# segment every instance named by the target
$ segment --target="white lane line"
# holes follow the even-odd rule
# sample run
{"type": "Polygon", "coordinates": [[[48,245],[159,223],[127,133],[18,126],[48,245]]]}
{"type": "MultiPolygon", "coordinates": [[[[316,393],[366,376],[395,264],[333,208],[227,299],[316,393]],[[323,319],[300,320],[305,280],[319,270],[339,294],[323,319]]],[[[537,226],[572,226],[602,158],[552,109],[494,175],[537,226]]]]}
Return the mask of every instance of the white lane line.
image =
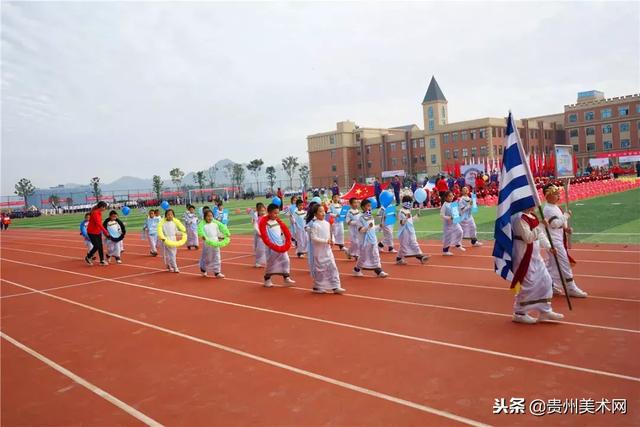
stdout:
{"type": "MultiPolygon", "coordinates": [[[[604,371],[597,370],[583,367],[524,356],[496,351],[431,339],[402,334],[388,331],[314,317],[249,305],[211,298],[165,289],[157,288],[111,279],[103,279],[112,282],[134,287],[205,301],[262,312],[279,315],[347,328],[388,336],[464,350],[501,357],[556,367],[599,375],[634,381],[640,382],[640,378],[604,371]]],[[[96,277],[81,273],[13,260],[3,259],[8,262],[72,274],[91,277],[96,277]]],[[[25,287],[10,281],[5,280],[9,283],[25,287]]],[[[51,294],[47,294],[56,297],[51,294]]]]}
{"type": "MultiPolygon", "coordinates": [[[[483,290],[488,290],[504,292],[509,289],[505,287],[499,287],[484,285],[476,285],[454,282],[447,282],[399,277],[392,275],[386,278],[387,281],[399,281],[405,283],[411,283],[431,285],[440,285],[450,287],[465,287],[483,290]]],[[[47,252],[34,251],[15,248],[4,248],[8,250],[44,255],[68,259],[79,260],[80,257],[67,256],[54,254],[47,252]]],[[[640,300],[634,299],[589,295],[589,299],[597,299],[636,303],[640,303],[640,300]]],[[[223,259],[223,264],[240,266],[253,267],[253,264],[230,262],[231,260],[248,256],[253,256],[253,254],[243,256],[223,259]]],[[[133,267],[144,269],[155,269],[152,267],[144,266],[133,264],[122,264],[133,267]]],[[[297,268],[290,268],[291,271],[296,271],[309,273],[307,269],[297,268]]],[[[352,277],[352,273],[339,273],[341,276],[352,277]]],[[[193,261],[193,258],[183,257],[176,257],[180,259],[193,261]]],[[[143,256],[147,254],[131,252],[134,255],[139,255],[143,256]]],[[[58,247],[53,245],[40,244],[40,245],[58,247]]],[[[225,279],[234,280],[238,279],[232,279],[227,276],[225,279]]],[[[253,283],[262,284],[262,282],[248,282],[253,283]]]]}
{"type": "Polygon", "coordinates": [[[44,292],[13,282],[7,281],[10,283],[38,293],[42,295],[112,317],[139,325],[211,347],[282,369],[317,380],[360,393],[432,414],[472,426],[486,427],[487,425],[475,420],[456,415],[452,413],[403,399],[333,378],[312,372],[241,350],[180,332],[150,323],[134,319],[92,306],[44,292]]]}
{"type": "MultiPolygon", "coordinates": [[[[4,332],[0,331],[0,337],[42,362],[51,368],[57,371],[120,409],[148,426],[159,427],[163,425],[102,389],[39,353],[8,335],[4,332]]],[[[40,292],[35,289],[34,292],[40,292]]]]}

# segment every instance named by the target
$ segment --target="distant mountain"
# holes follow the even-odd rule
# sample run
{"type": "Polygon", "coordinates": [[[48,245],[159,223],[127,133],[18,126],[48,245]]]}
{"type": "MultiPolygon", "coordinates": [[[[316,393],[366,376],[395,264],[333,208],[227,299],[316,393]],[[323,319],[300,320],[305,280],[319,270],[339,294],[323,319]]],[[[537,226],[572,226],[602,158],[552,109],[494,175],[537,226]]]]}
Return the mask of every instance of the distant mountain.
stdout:
{"type": "Polygon", "coordinates": [[[152,180],[128,176],[124,176],[110,183],[101,185],[103,191],[117,190],[132,189],[147,189],[152,187],[152,180]]]}

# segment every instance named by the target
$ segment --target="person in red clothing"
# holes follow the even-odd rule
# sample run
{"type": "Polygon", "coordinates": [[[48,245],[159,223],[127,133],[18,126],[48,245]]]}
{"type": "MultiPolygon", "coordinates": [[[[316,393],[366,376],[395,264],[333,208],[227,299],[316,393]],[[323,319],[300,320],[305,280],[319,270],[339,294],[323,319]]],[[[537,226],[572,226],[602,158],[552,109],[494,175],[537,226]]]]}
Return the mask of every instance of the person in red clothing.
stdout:
{"type": "Polygon", "coordinates": [[[447,191],[449,191],[448,184],[444,176],[440,176],[436,184],[436,188],[438,192],[440,197],[441,203],[444,203],[444,197],[447,191]]]}
{"type": "Polygon", "coordinates": [[[7,230],[11,222],[10,214],[3,214],[2,218],[2,222],[0,225],[0,229],[7,230]]]}
{"type": "Polygon", "coordinates": [[[87,225],[87,234],[93,246],[93,247],[88,253],[84,260],[87,264],[92,265],[93,263],[92,258],[97,251],[100,258],[100,265],[108,265],[108,262],[104,258],[103,244],[102,243],[101,234],[104,233],[107,238],[111,238],[108,232],[103,226],[102,213],[107,207],[107,203],[103,201],[100,201],[91,209],[90,214],[89,221],[87,225]]]}

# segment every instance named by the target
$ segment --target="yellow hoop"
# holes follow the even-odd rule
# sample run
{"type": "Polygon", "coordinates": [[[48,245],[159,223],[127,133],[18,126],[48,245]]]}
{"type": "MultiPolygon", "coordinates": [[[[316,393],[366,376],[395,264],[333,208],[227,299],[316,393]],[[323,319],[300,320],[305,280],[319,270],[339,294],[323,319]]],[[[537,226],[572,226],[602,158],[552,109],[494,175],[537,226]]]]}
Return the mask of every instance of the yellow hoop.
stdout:
{"type": "Polygon", "coordinates": [[[165,244],[170,247],[177,247],[182,246],[186,243],[187,239],[187,235],[185,226],[176,217],[172,220],[176,225],[176,226],[181,233],[183,237],[179,240],[173,240],[167,239],[165,235],[163,229],[163,225],[168,221],[163,217],[158,224],[158,238],[165,244]]]}

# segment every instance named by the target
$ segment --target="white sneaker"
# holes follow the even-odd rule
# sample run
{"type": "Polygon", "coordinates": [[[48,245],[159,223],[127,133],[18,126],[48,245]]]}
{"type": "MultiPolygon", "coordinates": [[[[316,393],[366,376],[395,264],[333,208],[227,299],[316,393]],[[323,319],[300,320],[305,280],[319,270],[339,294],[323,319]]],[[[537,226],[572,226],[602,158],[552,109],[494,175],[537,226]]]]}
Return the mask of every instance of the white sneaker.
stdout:
{"type": "Polygon", "coordinates": [[[333,293],[338,294],[342,294],[347,291],[346,290],[346,289],[339,287],[333,289],[333,293]]]}
{"type": "Polygon", "coordinates": [[[430,257],[428,255],[424,255],[419,258],[418,259],[421,264],[423,264],[428,261],[430,257]]]}
{"type": "Polygon", "coordinates": [[[180,273],[180,270],[177,268],[176,267],[173,271],[173,273],[180,273]]]}
{"type": "Polygon", "coordinates": [[[405,259],[399,259],[401,260],[396,260],[396,264],[399,265],[406,265],[407,263],[405,259]]]}
{"type": "Polygon", "coordinates": [[[569,296],[577,298],[586,298],[588,295],[588,293],[576,287],[574,288],[572,288],[568,289],[568,292],[569,296]]]}
{"type": "Polygon", "coordinates": [[[363,272],[361,271],[355,271],[354,269],[353,274],[353,276],[358,277],[363,277],[363,272]]]}
{"type": "Polygon", "coordinates": [[[388,274],[386,272],[382,271],[376,276],[380,278],[384,278],[388,277],[388,274]]]}
{"type": "Polygon", "coordinates": [[[393,249],[391,249],[387,251],[389,252],[387,253],[397,253],[397,250],[393,249]]]}
{"type": "Polygon", "coordinates": [[[224,277],[226,276],[222,273],[216,273],[215,276],[215,278],[220,279],[226,278],[224,277]]]}
{"type": "Polygon", "coordinates": [[[261,264],[257,263],[255,264],[255,268],[262,268],[263,266],[261,264]]]}
{"type": "Polygon", "coordinates": [[[476,242],[472,244],[473,247],[477,247],[484,246],[482,245],[484,244],[479,241],[476,242]]]}
{"type": "Polygon", "coordinates": [[[549,312],[541,312],[538,318],[538,321],[544,322],[545,321],[556,321],[564,319],[564,315],[551,311],[547,311],[549,312]]]}
{"type": "Polygon", "coordinates": [[[442,255],[445,256],[454,256],[454,254],[449,251],[445,252],[443,252],[442,255]]]}
{"type": "Polygon", "coordinates": [[[462,246],[458,246],[460,247],[455,247],[460,251],[465,252],[466,250],[466,248],[462,246]]]}
{"type": "Polygon", "coordinates": [[[284,281],[285,283],[285,285],[290,285],[288,286],[295,284],[296,282],[292,279],[289,277],[285,277],[284,281]]]}
{"type": "Polygon", "coordinates": [[[563,295],[563,291],[562,290],[559,286],[553,285],[552,287],[553,291],[553,295],[563,295]]]}
{"type": "Polygon", "coordinates": [[[116,264],[122,264],[122,261],[119,259],[117,259],[116,262],[116,264]]]}
{"type": "Polygon", "coordinates": [[[514,313],[512,319],[512,321],[516,323],[531,324],[535,324],[538,320],[533,317],[526,314],[518,314],[514,313]]]}
{"type": "Polygon", "coordinates": [[[273,287],[272,281],[269,279],[270,280],[265,280],[263,286],[267,288],[269,288],[273,287]]]}
{"type": "Polygon", "coordinates": [[[207,272],[205,271],[206,272],[201,272],[201,276],[203,277],[207,277],[207,272]]]}

